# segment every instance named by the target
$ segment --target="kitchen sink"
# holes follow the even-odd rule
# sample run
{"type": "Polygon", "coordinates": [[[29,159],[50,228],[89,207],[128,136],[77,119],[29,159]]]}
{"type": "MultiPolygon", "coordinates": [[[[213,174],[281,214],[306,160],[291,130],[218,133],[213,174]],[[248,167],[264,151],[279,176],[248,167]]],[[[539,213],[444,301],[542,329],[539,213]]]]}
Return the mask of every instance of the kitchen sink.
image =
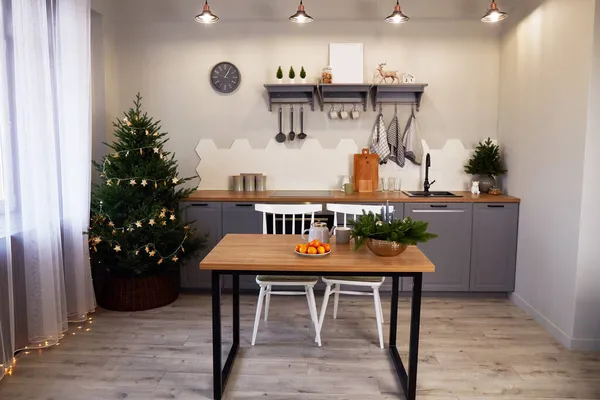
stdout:
{"type": "Polygon", "coordinates": [[[423,191],[404,191],[405,194],[410,197],[463,197],[461,196],[448,191],[431,191],[427,192],[423,191]]]}

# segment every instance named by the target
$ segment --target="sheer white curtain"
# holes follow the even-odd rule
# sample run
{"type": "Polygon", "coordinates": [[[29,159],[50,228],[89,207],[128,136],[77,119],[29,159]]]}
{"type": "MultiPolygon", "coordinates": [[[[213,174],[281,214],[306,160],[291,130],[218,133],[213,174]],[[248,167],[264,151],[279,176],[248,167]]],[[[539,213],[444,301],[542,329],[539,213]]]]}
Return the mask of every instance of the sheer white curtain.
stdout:
{"type": "Polygon", "coordinates": [[[55,344],[67,329],[68,322],[84,319],[95,307],[90,271],[86,232],[89,221],[91,158],[90,0],[1,0],[4,38],[0,51],[0,125],[2,166],[0,177],[3,189],[2,239],[0,246],[0,364],[5,364],[0,373],[11,371],[13,352],[25,346],[43,347],[55,344]]]}

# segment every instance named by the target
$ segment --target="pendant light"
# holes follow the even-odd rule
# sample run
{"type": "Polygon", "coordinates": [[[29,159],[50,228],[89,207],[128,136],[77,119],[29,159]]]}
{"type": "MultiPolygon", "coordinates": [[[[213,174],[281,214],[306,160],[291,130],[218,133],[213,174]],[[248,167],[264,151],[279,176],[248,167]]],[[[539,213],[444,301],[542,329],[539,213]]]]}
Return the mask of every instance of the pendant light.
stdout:
{"type": "Polygon", "coordinates": [[[499,10],[495,0],[492,0],[490,7],[482,18],[481,21],[488,23],[495,23],[503,20],[507,18],[508,14],[499,10]]]}
{"type": "Polygon", "coordinates": [[[295,23],[302,23],[300,24],[313,22],[313,18],[308,15],[305,11],[305,8],[303,4],[303,1],[301,0],[296,13],[293,15],[289,17],[289,20],[295,23]]]}
{"type": "Polygon", "coordinates": [[[219,21],[219,17],[215,15],[211,12],[210,7],[207,0],[205,0],[205,2],[202,13],[196,16],[195,18],[196,22],[206,24],[210,24],[215,23],[219,21]]]}
{"type": "Polygon", "coordinates": [[[407,22],[410,18],[404,14],[402,13],[400,3],[399,5],[399,0],[397,0],[397,3],[392,14],[385,19],[386,22],[389,23],[397,24],[407,22]]]}

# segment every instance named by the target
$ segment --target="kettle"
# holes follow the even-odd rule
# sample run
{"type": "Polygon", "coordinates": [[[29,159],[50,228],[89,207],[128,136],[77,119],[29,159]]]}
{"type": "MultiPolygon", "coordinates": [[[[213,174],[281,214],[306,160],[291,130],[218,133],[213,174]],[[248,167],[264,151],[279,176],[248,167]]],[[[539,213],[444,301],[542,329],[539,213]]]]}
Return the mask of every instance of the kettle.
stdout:
{"type": "Polygon", "coordinates": [[[333,234],[334,229],[332,228],[331,232],[327,229],[327,224],[322,222],[316,222],[311,225],[310,229],[304,230],[302,234],[302,239],[309,242],[316,239],[323,243],[330,243],[330,238],[333,234]],[[308,233],[308,237],[304,236],[307,231],[308,233]]]}

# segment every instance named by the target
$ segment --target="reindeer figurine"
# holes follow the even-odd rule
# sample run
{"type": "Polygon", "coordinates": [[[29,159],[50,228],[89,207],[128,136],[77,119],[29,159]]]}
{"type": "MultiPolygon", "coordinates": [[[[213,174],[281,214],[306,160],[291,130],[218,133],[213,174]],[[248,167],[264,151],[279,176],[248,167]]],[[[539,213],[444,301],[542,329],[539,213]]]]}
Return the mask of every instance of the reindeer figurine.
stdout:
{"type": "Polygon", "coordinates": [[[397,75],[399,71],[384,71],[383,68],[388,63],[384,62],[378,65],[377,71],[378,71],[381,78],[379,82],[380,84],[383,80],[386,84],[387,83],[387,79],[390,78],[392,79],[392,85],[396,80],[399,84],[400,83],[400,79],[397,75]]]}

